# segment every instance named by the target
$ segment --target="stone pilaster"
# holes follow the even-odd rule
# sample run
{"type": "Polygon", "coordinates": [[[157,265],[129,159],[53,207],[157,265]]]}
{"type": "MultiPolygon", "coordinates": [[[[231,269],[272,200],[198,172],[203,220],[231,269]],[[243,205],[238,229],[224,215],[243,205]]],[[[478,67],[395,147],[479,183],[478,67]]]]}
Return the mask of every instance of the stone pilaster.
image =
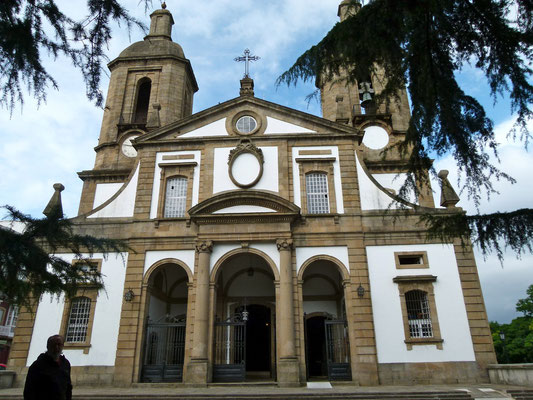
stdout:
{"type": "Polygon", "coordinates": [[[279,315],[278,338],[280,345],[280,350],[277,373],[279,386],[290,386],[299,384],[299,366],[295,348],[295,329],[294,310],[293,287],[292,255],[293,243],[292,239],[281,239],[277,241],[277,247],[280,253],[280,273],[279,300],[277,304],[277,308],[279,315]]]}
{"type": "Polygon", "coordinates": [[[208,380],[208,343],[209,321],[209,279],[210,255],[212,251],[213,243],[207,240],[197,242],[196,247],[198,258],[195,274],[196,275],[194,323],[194,330],[193,343],[190,361],[187,366],[187,382],[194,385],[206,385],[208,380]]]}

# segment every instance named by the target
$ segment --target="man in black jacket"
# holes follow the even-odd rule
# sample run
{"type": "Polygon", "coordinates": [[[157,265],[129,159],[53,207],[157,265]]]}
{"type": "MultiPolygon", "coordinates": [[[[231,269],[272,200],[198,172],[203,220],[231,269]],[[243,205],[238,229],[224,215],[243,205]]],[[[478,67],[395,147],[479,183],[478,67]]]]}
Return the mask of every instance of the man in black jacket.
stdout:
{"type": "Polygon", "coordinates": [[[26,379],[24,391],[24,400],[72,400],[72,387],[70,375],[70,363],[62,354],[64,342],[62,336],[58,335],[53,335],[47,339],[47,351],[39,355],[36,361],[30,367],[26,379]]]}

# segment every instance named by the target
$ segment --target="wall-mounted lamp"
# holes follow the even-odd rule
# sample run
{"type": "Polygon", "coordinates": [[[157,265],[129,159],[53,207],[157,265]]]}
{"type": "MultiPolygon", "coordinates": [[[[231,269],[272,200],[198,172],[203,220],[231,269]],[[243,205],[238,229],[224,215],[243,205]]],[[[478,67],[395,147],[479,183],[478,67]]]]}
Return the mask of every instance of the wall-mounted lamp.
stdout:
{"type": "Polygon", "coordinates": [[[363,298],[365,293],[365,291],[364,287],[360,284],[356,290],[357,292],[357,294],[359,298],[363,298]]]}
{"type": "Polygon", "coordinates": [[[124,294],[124,298],[126,302],[130,302],[134,299],[135,295],[133,291],[130,289],[124,294]]]}

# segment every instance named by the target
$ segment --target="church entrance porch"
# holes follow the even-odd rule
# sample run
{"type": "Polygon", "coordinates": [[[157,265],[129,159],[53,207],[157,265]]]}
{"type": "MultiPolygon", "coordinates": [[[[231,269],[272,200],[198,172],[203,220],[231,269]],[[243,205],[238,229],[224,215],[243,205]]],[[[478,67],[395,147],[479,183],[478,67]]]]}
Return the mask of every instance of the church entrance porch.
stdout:
{"type": "Polygon", "coordinates": [[[233,256],[226,260],[219,270],[216,288],[216,313],[214,327],[213,382],[232,382],[270,380],[275,376],[275,347],[274,342],[275,334],[274,319],[275,299],[274,276],[270,268],[263,258],[256,254],[244,252],[233,256]]]}
{"type": "Polygon", "coordinates": [[[143,345],[141,376],[141,382],[179,382],[183,380],[183,368],[185,357],[187,307],[188,291],[188,277],[186,272],[178,265],[170,263],[165,263],[152,272],[148,281],[148,312],[143,345]]]}
{"type": "Polygon", "coordinates": [[[343,281],[337,265],[332,261],[320,258],[305,265],[301,275],[302,283],[302,299],[304,315],[305,362],[308,380],[318,380],[343,381],[352,379],[350,363],[350,350],[346,317],[343,281]]]}

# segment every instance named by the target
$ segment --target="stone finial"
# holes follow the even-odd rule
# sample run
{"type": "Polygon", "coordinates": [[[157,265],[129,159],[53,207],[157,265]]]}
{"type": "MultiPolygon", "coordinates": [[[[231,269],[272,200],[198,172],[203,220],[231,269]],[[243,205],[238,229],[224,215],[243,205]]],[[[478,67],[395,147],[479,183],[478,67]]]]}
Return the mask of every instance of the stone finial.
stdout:
{"type": "Polygon", "coordinates": [[[158,39],[171,40],[171,32],[174,21],[171,13],[166,9],[166,5],[162,5],[163,9],[156,10],[150,15],[151,21],[149,34],[144,38],[145,40],[158,39]]]}
{"type": "Polygon", "coordinates": [[[244,77],[240,82],[241,87],[240,88],[240,96],[254,96],[254,80],[248,77],[244,77]]]}
{"type": "Polygon", "coordinates": [[[55,191],[46,207],[43,211],[43,214],[48,217],[50,217],[56,214],[63,218],[63,211],[62,207],[61,192],[66,188],[60,183],[54,183],[53,187],[55,191]]]}
{"type": "Polygon", "coordinates": [[[441,181],[441,194],[440,205],[447,208],[454,208],[457,203],[458,203],[460,199],[453,188],[449,181],[447,177],[448,177],[449,171],[447,170],[442,170],[438,172],[438,176],[441,181]]]}
{"type": "Polygon", "coordinates": [[[361,8],[361,4],[359,0],[344,0],[339,4],[338,11],[338,15],[340,19],[341,23],[342,22],[351,16],[355,15],[361,8]]]}

